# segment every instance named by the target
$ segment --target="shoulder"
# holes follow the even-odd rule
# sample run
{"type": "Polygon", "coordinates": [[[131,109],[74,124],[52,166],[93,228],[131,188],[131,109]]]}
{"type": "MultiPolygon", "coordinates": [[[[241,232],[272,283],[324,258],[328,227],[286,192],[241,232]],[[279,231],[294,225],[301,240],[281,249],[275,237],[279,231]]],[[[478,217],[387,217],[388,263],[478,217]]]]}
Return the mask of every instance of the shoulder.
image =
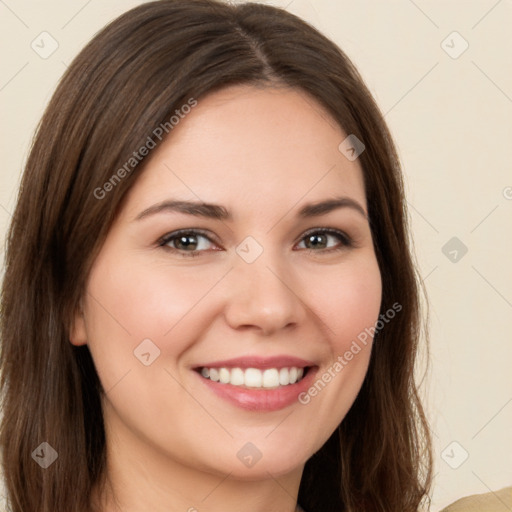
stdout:
{"type": "Polygon", "coordinates": [[[442,512],[503,512],[507,510],[512,510],[512,487],[508,487],[503,489],[484,494],[474,495],[462,498],[441,511],[442,512]]]}

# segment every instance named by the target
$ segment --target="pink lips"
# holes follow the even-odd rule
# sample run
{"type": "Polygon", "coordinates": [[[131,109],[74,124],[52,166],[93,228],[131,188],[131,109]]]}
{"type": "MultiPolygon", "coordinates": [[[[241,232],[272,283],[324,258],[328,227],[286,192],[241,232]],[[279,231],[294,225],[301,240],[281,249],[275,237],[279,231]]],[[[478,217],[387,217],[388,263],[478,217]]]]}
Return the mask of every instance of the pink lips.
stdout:
{"type": "Polygon", "coordinates": [[[238,407],[250,411],[267,412],[279,410],[298,402],[299,394],[306,391],[314,381],[318,368],[313,362],[290,356],[279,356],[269,357],[248,356],[201,364],[194,368],[198,370],[204,367],[209,368],[257,368],[262,370],[270,368],[296,367],[305,369],[305,375],[299,382],[273,389],[266,389],[258,388],[252,389],[213,381],[204,377],[197,371],[195,373],[202,383],[210,389],[217,396],[238,407]]]}
{"type": "Polygon", "coordinates": [[[221,368],[219,367],[233,368],[238,367],[243,369],[248,368],[252,368],[265,369],[270,368],[295,367],[301,368],[310,367],[315,365],[313,362],[291,356],[286,356],[281,356],[266,357],[254,356],[246,356],[196,365],[196,368],[200,368],[204,367],[211,368],[221,368]]]}

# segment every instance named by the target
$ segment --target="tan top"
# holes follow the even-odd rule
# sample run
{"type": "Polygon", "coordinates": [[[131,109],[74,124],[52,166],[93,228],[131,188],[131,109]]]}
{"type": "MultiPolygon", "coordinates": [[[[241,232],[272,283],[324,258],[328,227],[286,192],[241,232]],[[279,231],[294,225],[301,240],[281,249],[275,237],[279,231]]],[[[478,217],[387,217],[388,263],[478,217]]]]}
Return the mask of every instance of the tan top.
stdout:
{"type": "Polygon", "coordinates": [[[465,497],[457,501],[441,511],[442,512],[507,512],[512,511],[512,487],[508,487],[498,491],[465,497]]]}

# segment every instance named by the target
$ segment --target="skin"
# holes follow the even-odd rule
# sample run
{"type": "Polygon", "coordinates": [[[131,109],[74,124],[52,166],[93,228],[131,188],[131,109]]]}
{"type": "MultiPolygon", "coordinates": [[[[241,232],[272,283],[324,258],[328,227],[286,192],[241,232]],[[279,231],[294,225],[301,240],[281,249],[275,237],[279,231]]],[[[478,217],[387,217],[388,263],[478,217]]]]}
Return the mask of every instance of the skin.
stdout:
{"type": "Polygon", "coordinates": [[[106,394],[103,401],[111,491],[102,493],[102,512],[180,511],[222,512],[294,512],[304,464],[325,442],[345,416],[356,397],[368,368],[371,341],[306,406],[297,401],[282,410],[258,412],[242,409],[214,395],[192,368],[201,363],[248,355],[292,355],[316,362],[319,378],[348,349],[359,333],[377,322],[381,298],[381,279],[366,215],[347,206],[313,218],[298,218],[297,213],[303,205],[344,195],[367,210],[362,170],[358,160],[349,161],[337,148],[347,136],[314,99],[294,89],[235,86],[207,95],[174,129],[161,146],[150,155],[149,163],[131,190],[91,270],[81,310],[76,315],[70,338],[74,345],[88,344],[106,394]],[[171,198],[221,204],[233,214],[233,220],[220,220],[167,211],[135,218],[148,208],[171,198]],[[210,239],[191,237],[199,255],[190,258],[176,240],[163,247],[157,242],[165,235],[189,227],[205,230],[210,239]],[[348,246],[334,235],[320,235],[320,245],[310,245],[304,233],[314,228],[334,228],[351,236],[354,245],[348,246]],[[161,352],[151,365],[145,366],[133,354],[138,345],[149,337],[161,352]],[[250,235],[264,250],[250,265],[236,253],[237,246],[250,235]],[[253,467],[245,467],[236,454],[249,441],[263,454],[253,467]]]}

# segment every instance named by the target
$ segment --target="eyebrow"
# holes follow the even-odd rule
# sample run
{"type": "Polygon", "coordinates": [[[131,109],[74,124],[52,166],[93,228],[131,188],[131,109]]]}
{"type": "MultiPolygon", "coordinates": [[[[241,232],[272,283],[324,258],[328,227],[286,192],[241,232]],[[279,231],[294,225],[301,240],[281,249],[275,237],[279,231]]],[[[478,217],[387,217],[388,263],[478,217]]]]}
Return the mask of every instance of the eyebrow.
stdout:
{"type": "MultiPolygon", "coordinates": [[[[220,205],[202,202],[178,200],[167,200],[149,207],[136,216],[135,220],[140,220],[154,214],[172,212],[182,213],[195,216],[221,220],[232,220],[233,216],[226,208],[220,205]]],[[[298,217],[303,218],[309,218],[321,216],[342,208],[349,208],[359,213],[367,220],[368,216],[364,208],[354,199],[347,197],[338,197],[335,198],[307,204],[301,207],[298,213],[298,217]]]]}

